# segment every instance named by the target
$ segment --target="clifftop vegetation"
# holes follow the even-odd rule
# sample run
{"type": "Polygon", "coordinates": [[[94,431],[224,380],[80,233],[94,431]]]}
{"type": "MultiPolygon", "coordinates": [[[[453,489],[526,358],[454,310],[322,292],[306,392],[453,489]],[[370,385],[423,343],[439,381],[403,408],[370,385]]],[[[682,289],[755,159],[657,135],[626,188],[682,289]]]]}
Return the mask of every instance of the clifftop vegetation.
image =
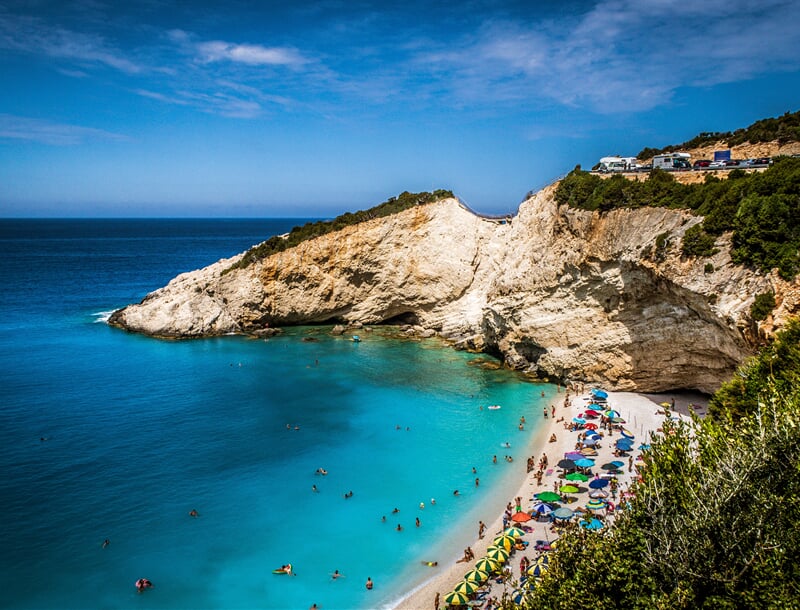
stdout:
{"type": "Polygon", "coordinates": [[[800,322],[794,320],[777,337],[776,342],[740,370],[735,385],[724,386],[713,399],[723,408],[707,418],[689,423],[665,420],[664,433],[645,454],[645,466],[641,481],[634,486],[635,496],[613,525],[598,532],[572,531],[560,537],[556,550],[550,554],[548,571],[520,604],[526,609],[576,609],[590,608],[679,609],[799,608],[800,592],[800,482],[800,436],[797,431],[800,408],[800,322]],[[740,392],[744,387],[736,418],[729,417],[730,397],[740,392]]]}
{"type": "Polygon", "coordinates": [[[681,144],[671,145],[659,149],[646,147],[637,155],[637,159],[646,159],[659,154],[702,147],[721,141],[730,147],[746,143],[754,144],[764,142],[777,141],[781,144],[800,140],[800,111],[792,113],[788,112],[779,117],[763,119],[755,122],[746,128],[738,129],[732,132],[704,132],[681,144]]]}
{"type": "Polygon", "coordinates": [[[271,255],[294,247],[307,240],[333,232],[349,226],[370,220],[396,214],[417,205],[423,205],[455,196],[448,190],[439,189],[433,192],[412,193],[405,191],[396,197],[392,197],[383,203],[366,210],[343,214],[331,220],[309,222],[302,226],[294,227],[287,236],[273,236],[266,241],[249,249],[241,259],[223,272],[223,274],[238,268],[244,268],[271,255]]]}
{"type": "Polygon", "coordinates": [[[764,172],[748,174],[741,170],[733,170],[725,181],[708,174],[703,184],[679,184],[668,171],[653,170],[645,182],[632,181],[618,175],[605,179],[576,168],[558,184],[555,195],[557,202],[581,209],[607,211],[617,208],[662,207],[689,209],[705,218],[703,222],[687,231],[682,244],[682,251],[685,256],[708,256],[714,253],[716,237],[727,231],[733,231],[733,260],[737,263],[751,266],[765,272],[777,267],[783,279],[792,279],[800,270],[800,158],[777,158],[772,167],[764,172]]]}

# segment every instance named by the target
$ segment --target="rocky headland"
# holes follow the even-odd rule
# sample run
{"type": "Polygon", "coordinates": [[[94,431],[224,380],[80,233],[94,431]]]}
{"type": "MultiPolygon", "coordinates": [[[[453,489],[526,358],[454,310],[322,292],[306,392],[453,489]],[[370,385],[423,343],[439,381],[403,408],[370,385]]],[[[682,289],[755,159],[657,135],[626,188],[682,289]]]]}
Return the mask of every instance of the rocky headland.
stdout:
{"type": "Polygon", "coordinates": [[[765,274],[731,263],[728,234],[717,239],[718,253],[705,259],[681,257],[680,240],[686,230],[703,219],[683,210],[648,208],[590,212],[557,204],[552,185],[522,203],[516,216],[508,221],[478,217],[453,198],[420,205],[391,216],[363,222],[304,242],[242,268],[231,268],[244,254],[180,275],[136,304],[113,313],[110,324],[161,338],[186,338],[233,334],[267,334],[277,327],[304,324],[408,324],[451,341],[457,347],[499,354],[510,367],[550,379],[596,381],[618,390],[655,392],[682,388],[713,392],[755,348],[759,341],[800,309],[799,282],[785,282],[775,273],[765,274]],[[756,294],[774,291],[777,307],[763,324],[752,321],[749,311],[756,294]]]}

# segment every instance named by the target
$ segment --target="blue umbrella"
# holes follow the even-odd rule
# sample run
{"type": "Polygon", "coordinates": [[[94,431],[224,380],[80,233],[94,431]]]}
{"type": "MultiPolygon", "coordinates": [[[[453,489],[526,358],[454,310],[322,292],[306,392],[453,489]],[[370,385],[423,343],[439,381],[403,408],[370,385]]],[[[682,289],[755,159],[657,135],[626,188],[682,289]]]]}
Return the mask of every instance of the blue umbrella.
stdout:
{"type": "Polygon", "coordinates": [[[561,507],[552,512],[552,517],[558,519],[562,519],[566,520],[572,518],[574,512],[570,509],[565,507],[561,507]]]}
{"type": "Polygon", "coordinates": [[[633,445],[633,441],[629,439],[621,439],[616,442],[616,447],[624,451],[629,451],[633,445]]]}
{"type": "Polygon", "coordinates": [[[600,489],[607,486],[610,482],[608,480],[600,478],[596,478],[589,483],[589,487],[593,489],[600,489]]]}
{"type": "Polygon", "coordinates": [[[548,504],[543,502],[540,502],[533,506],[532,512],[535,512],[539,514],[546,515],[553,512],[553,507],[548,504]]]}
{"type": "Polygon", "coordinates": [[[592,446],[596,445],[599,441],[600,440],[596,437],[590,437],[592,438],[588,438],[583,441],[582,441],[585,446],[592,446]]]}
{"type": "Polygon", "coordinates": [[[609,463],[613,465],[617,468],[621,468],[624,466],[624,462],[617,460],[611,462],[609,463]]]}
{"type": "Polygon", "coordinates": [[[599,433],[593,430],[589,430],[585,432],[586,438],[593,438],[600,437],[599,433]]]}
{"type": "Polygon", "coordinates": [[[587,410],[592,410],[594,411],[601,412],[605,409],[602,406],[596,403],[592,403],[587,406],[587,410]]]}
{"type": "Polygon", "coordinates": [[[651,446],[648,442],[648,444],[643,443],[639,445],[639,450],[644,451],[650,450],[651,446]]]}
{"type": "Polygon", "coordinates": [[[594,397],[602,399],[607,399],[608,397],[608,393],[600,389],[595,388],[591,390],[591,393],[594,397]]]}
{"type": "Polygon", "coordinates": [[[576,417],[571,420],[575,423],[582,425],[586,423],[586,419],[576,417]]]}
{"type": "Polygon", "coordinates": [[[577,460],[575,463],[576,466],[580,468],[588,468],[593,467],[595,463],[594,460],[587,458],[582,458],[584,459],[577,460]]]}
{"type": "Polygon", "coordinates": [[[580,526],[588,530],[598,530],[603,528],[603,524],[600,520],[596,518],[592,518],[591,521],[587,521],[583,520],[580,522],[580,526]]]}

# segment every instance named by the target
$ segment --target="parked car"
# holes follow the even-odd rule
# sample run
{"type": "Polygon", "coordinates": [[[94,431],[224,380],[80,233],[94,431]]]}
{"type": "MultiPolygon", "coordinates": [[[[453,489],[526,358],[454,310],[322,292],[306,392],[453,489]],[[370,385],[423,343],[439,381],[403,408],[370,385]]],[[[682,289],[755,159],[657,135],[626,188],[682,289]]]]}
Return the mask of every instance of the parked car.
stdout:
{"type": "Polygon", "coordinates": [[[720,169],[725,168],[726,161],[714,161],[709,164],[709,169],[720,169]]]}
{"type": "Polygon", "coordinates": [[[696,160],[693,164],[693,168],[696,169],[704,169],[709,167],[711,163],[711,161],[710,160],[706,160],[700,159],[702,160],[696,160]]]}
{"type": "Polygon", "coordinates": [[[727,167],[739,167],[740,165],[740,161],[738,160],[728,160],[724,162],[726,168],[727,167]]]}
{"type": "Polygon", "coordinates": [[[772,159],[768,157],[763,158],[755,158],[750,160],[749,167],[767,167],[772,164],[772,159]]]}

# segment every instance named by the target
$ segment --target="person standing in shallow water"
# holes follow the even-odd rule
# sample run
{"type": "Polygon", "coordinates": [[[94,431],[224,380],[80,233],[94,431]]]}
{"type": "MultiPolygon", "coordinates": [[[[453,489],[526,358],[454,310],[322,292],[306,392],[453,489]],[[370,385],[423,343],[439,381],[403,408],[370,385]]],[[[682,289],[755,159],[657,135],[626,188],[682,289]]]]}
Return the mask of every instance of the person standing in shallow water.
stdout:
{"type": "Polygon", "coordinates": [[[372,590],[374,585],[373,582],[370,577],[368,577],[366,582],[365,586],[367,590],[372,590]]]}

